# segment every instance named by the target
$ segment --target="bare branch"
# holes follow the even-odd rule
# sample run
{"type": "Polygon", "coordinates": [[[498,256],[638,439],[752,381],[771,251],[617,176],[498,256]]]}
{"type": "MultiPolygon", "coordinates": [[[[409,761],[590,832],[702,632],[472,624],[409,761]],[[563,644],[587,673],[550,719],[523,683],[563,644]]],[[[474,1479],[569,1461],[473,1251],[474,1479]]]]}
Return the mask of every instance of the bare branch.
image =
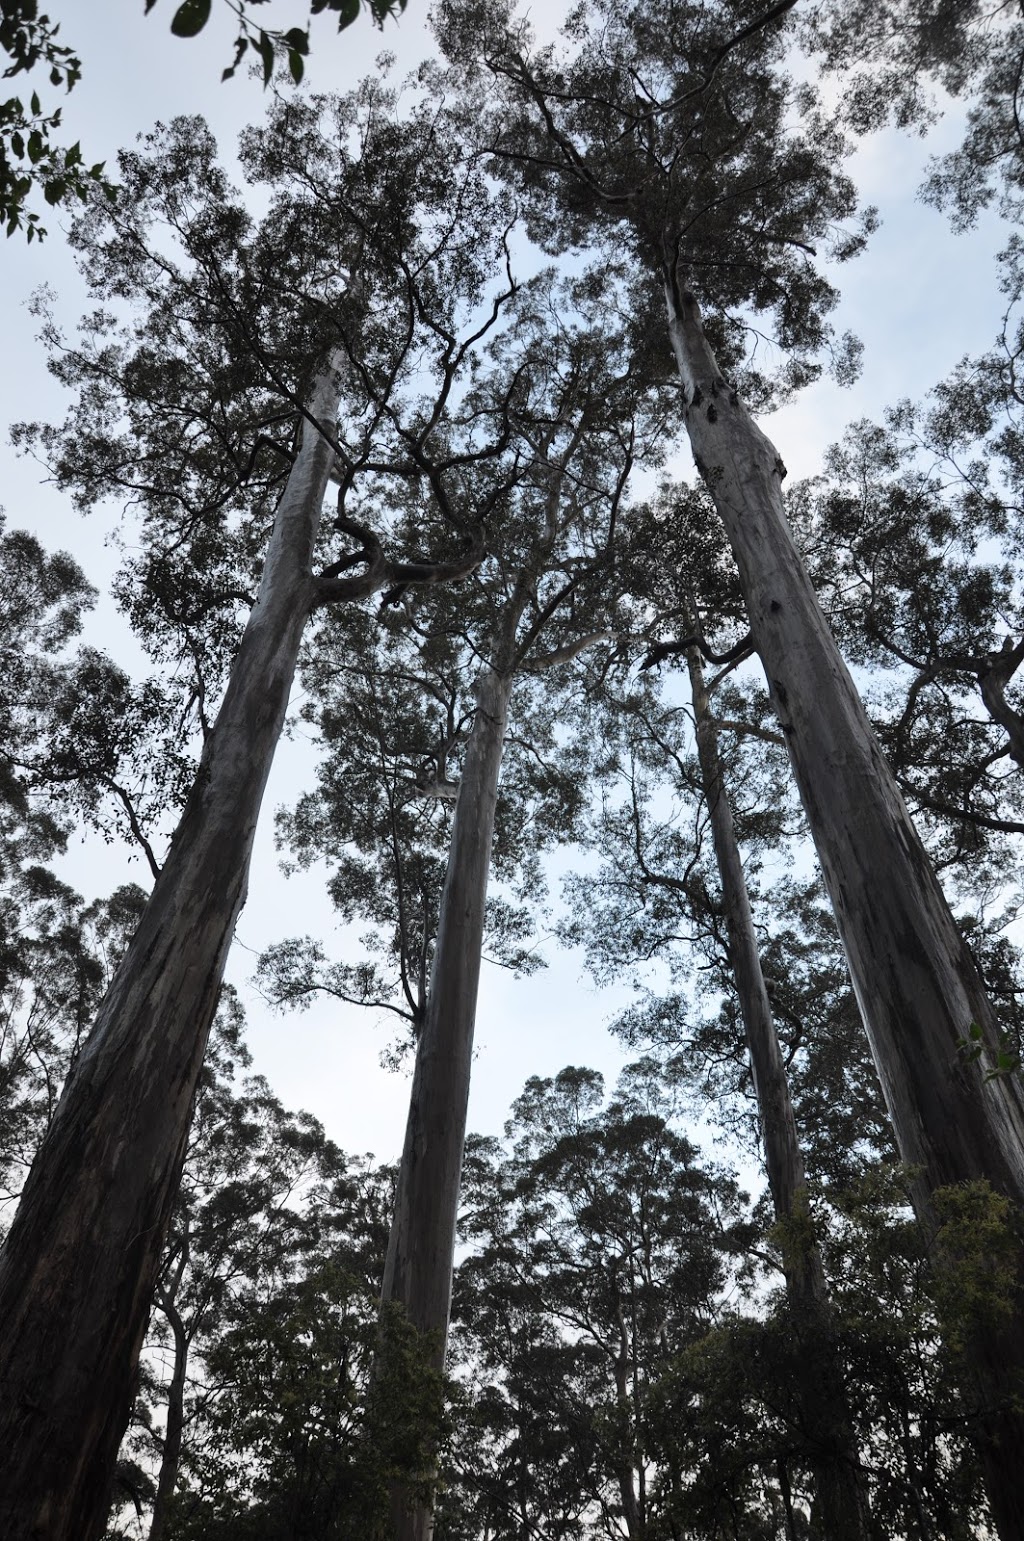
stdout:
{"type": "Polygon", "coordinates": [[[540,672],[564,663],[570,662],[587,648],[601,642],[617,640],[617,634],[609,630],[600,630],[585,634],[548,654],[540,655],[530,660],[527,665],[528,672],[540,672]]]}

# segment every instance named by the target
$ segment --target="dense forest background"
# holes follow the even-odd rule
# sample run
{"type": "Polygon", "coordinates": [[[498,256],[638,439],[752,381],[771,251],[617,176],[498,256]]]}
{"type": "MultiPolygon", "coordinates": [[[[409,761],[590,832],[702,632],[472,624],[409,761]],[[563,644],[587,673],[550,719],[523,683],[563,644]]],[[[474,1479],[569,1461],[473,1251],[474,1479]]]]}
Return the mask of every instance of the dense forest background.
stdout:
{"type": "Polygon", "coordinates": [[[304,85],[282,51],[264,97],[257,79],[218,86],[236,26],[169,40],[164,17],[96,15],[64,113],[104,168],[45,197],[46,241],[12,224],[5,287],[24,366],[6,371],[0,412],[12,426],[0,528],[0,1153],[5,1449],[0,1511],[11,1537],[440,1538],[1009,1538],[1021,1534],[1024,1423],[1021,779],[1020,83],[1024,33],[1016,8],[903,1],[867,6],[586,2],[567,18],[450,2],[374,33],[368,15],[302,48],[304,85]],[[115,129],[103,118],[110,68],[127,84],[115,129]],[[169,48],[194,53],[179,79],[153,61],[169,48]]]}

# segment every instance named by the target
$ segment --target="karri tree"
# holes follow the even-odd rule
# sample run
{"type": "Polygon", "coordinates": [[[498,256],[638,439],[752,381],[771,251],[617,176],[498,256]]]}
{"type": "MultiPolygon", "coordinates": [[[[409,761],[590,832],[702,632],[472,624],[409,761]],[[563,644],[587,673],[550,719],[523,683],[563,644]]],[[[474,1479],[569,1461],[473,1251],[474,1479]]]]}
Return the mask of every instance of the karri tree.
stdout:
{"type": "Polygon", "coordinates": [[[464,531],[453,537],[448,565],[392,563],[367,534],[346,539],[343,502],[332,546],[317,547],[322,509],[337,463],[339,414],[363,425],[368,446],[379,414],[359,383],[360,369],[397,381],[415,349],[420,320],[394,271],[394,251],[438,275],[425,322],[444,325],[459,305],[476,303],[502,228],[476,170],[436,136],[431,112],[397,123],[386,93],[371,89],[326,111],[322,134],[314,106],[248,142],[249,175],[272,182],[283,177],[279,150],[291,132],[308,136],[304,181],[276,189],[263,224],[253,224],[216,165],[213,143],[201,124],[180,123],[146,151],[121,161],[124,196],[113,213],[97,206],[77,237],[88,281],[124,308],[92,316],[83,343],[61,355],[56,368],[79,398],[66,427],[45,437],[57,478],[85,504],[117,493],[138,498],[143,520],[137,562],[123,575],[124,599],[153,650],[192,668],[191,709],[203,743],[195,779],[142,920],[65,1087],[0,1259],[6,1472],[0,1510],[7,1534],[89,1537],[102,1525],[118,1442],[130,1410],[132,1381],[183,1159],[194,1095],[232,931],[243,901],[254,829],[307,621],[316,605],[357,598],[394,582],[464,575],[479,559],[464,531]],[[330,176],[330,193],[320,198],[315,179],[330,176]]]}
{"type": "MultiPolygon", "coordinates": [[[[377,966],[329,968],[319,982],[348,999],[393,1000],[416,1034],[416,1062],[383,1298],[403,1305],[411,1324],[433,1338],[438,1365],[443,1363],[479,976],[487,925],[500,953],[514,952],[516,917],[488,896],[495,831],[497,875],[509,876],[544,842],[564,833],[583,792],[570,774],[556,770],[568,747],[559,743],[556,701],[565,700],[586,655],[614,645],[623,604],[619,524],[631,470],[638,459],[656,460],[666,441],[669,401],[638,368],[631,329],[613,333],[600,313],[591,276],[559,285],[547,275],[523,287],[483,359],[453,359],[452,406],[442,416],[432,409],[395,424],[399,451],[392,475],[415,489],[409,517],[423,520],[418,501],[426,491],[439,524],[481,519],[486,525],[488,556],[459,592],[409,596],[361,661],[344,620],[310,663],[315,711],[331,745],[320,796],[308,798],[291,825],[307,857],[350,841],[358,854],[335,875],[331,885],[346,914],[388,923],[397,976],[390,991],[377,966]],[[362,702],[360,735],[348,733],[349,695],[362,702]],[[502,759],[511,752],[509,786],[501,788],[502,759]],[[424,799],[438,806],[424,818],[424,799]]],[[[308,949],[280,948],[269,962],[279,994],[296,996],[317,983],[302,967],[319,959],[308,949]]],[[[401,1519],[401,1534],[426,1534],[430,1512],[422,1504],[401,1519]]]]}
{"type": "MultiPolygon", "coordinates": [[[[734,1283],[732,1252],[745,1228],[743,1206],[730,1178],[704,1161],[680,1131],[675,1107],[657,1065],[640,1063],[624,1073],[610,1098],[596,1072],[569,1066],[552,1079],[532,1078],[513,1107],[505,1141],[475,1141],[468,1156],[464,1233],[473,1249],[456,1276],[456,1367],[468,1393],[455,1440],[452,1507],[472,1533],[504,1538],[543,1533],[567,1541],[604,1532],[639,1541],[661,1534],[691,1534],[685,1496],[692,1479],[688,1431],[681,1419],[672,1447],[665,1446],[658,1410],[663,1382],[681,1351],[700,1342],[719,1310],[723,1287],[734,1283]]],[[[745,1503],[734,1511],[752,1519],[745,1503]]]]}
{"type": "MultiPolygon", "coordinates": [[[[961,936],[824,617],[788,526],[782,493],[783,459],[755,422],[740,392],[738,334],[753,314],[772,324],[796,385],[828,340],[827,313],[833,297],[814,260],[815,246],[836,234],[836,255],[850,255],[860,239],[840,232],[853,212],[852,190],[841,174],[842,141],[780,68],[787,3],[751,18],[747,7],[672,5],[654,17],[643,7],[610,0],[577,11],[562,53],[537,51],[501,4],[488,10],[477,49],[467,42],[452,5],[442,12],[442,37],[463,68],[477,113],[485,111],[478,84],[486,78],[501,95],[488,140],[495,162],[532,197],[537,235],[560,249],[583,242],[629,245],[651,309],[656,295],[667,308],[666,343],[674,352],[690,444],[734,553],[754,645],[762,663],[828,889],[903,1159],[920,1171],[914,1197],[923,1218],[934,1220],[931,1193],[951,1183],[986,1181],[1015,1204],[1024,1202],[1024,1087],[1011,1076],[990,1077],[962,1045],[973,1032],[992,1056],[999,1054],[999,1023],[974,961],[961,936]],[[799,128],[784,121],[790,105],[806,107],[799,128]]],[[[980,1440],[996,1522],[1007,1538],[1024,1524],[1018,1469],[1024,1439],[1019,1395],[1024,1369],[1024,1312],[979,1329],[964,1367],[983,1405],[980,1440]]]]}
{"type": "MultiPolygon", "coordinates": [[[[666,616],[683,634],[650,647],[640,638],[632,650],[642,669],[674,657],[685,660],[689,681],[690,712],[645,688],[641,674],[626,691],[606,690],[607,728],[603,801],[593,821],[592,842],[604,857],[599,875],[574,879],[572,937],[585,942],[598,974],[629,977],[656,958],[669,965],[673,978],[703,977],[710,1019],[700,1023],[698,1002],[683,1004],[657,992],[621,1024],[627,1038],[659,1045],[677,1071],[685,1059],[688,1079],[707,1090],[709,1081],[750,1083],[756,1104],[757,1127],[778,1232],[793,1333],[809,1345],[795,1375],[805,1425],[818,1431],[809,1455],[823,1525],[828,1536],[867,1536],[870,1527],[866,1484],[846,1399],[826,1280],[814,1234],[803,1156],[786,1064],[796,1053],[782,1047],[755,919],[737,831],[730,780],[744,788],[744,824],[756,834],[756,848],[775,854],[791,816],[780,739],[750,711],[746,724],[742,691],[733,687],[727,720],[718,700],[750,650],[733,569],[703,497],[677,486],[643,509],[632,532],[634,585],[648,599],[648,627],[660,632],[666,616]],[[730,639],[712,646],[704,639],[709,600],[715,607],[714,630],[730,639]],[[736,746],[727,756],[720,742],[725,733],[736,746]],[[680,577],[690,598],[680,603],[680,577]]],[[[811,1038],[811,1024],[799,1021],[795,1034],[811,1038]]]]}

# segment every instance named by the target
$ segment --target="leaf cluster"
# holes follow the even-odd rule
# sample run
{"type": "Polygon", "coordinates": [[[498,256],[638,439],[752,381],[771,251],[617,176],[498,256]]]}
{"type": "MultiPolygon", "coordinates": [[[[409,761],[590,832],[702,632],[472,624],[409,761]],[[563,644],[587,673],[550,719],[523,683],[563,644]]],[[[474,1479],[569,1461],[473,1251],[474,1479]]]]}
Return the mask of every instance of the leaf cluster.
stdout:
{"type": "MultiPolygon", "coordinates": [[[[523,191],[533,238],[553,252],[594,245],[617,256],[625,249],[647,279],[641,314],[652,315],[666,280],[695,291],[722,368],[735,372],[747,350],[747,316],[767,317],[786,361],[775,384],[787,390],[816,376],[815,355],[831,343],[827,317],[836,295],[815,265],[816,247],[826,241],[841,260],[858,251],[874,221],[870,210],[855,227],[855,189],[839,168],[847,149],[834,123],[781,70],[783,5],[752,19],[749,7],[724,0],[712,6],[677,0],[655,12],[629,0],[595,0],[574,10],[557,48],[533,47],[525,22],[501,0],[488,5],[469,43],[468,10],[454,1],[440,8],[437,26],[442,48],[473,83],[472,111],[486,123],[494,171],[523,191]],[[792,127],[796,106],[802,127],[792,127]]],[[[760,369],[751,369],[745,387],[762,396],[773,388],[760,369]]]]}

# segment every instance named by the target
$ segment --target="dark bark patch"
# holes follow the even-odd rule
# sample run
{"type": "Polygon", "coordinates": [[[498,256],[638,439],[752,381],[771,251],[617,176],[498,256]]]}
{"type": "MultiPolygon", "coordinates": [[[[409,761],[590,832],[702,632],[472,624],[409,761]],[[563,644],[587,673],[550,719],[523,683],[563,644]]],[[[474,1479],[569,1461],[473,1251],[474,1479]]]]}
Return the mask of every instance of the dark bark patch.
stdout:
{"type": "Polygon", "coordinates": [[[714,423],[717,419],[717,412],[713,404],[709,404],[707,410],[707,418],[710,423],[714,423]]]}

